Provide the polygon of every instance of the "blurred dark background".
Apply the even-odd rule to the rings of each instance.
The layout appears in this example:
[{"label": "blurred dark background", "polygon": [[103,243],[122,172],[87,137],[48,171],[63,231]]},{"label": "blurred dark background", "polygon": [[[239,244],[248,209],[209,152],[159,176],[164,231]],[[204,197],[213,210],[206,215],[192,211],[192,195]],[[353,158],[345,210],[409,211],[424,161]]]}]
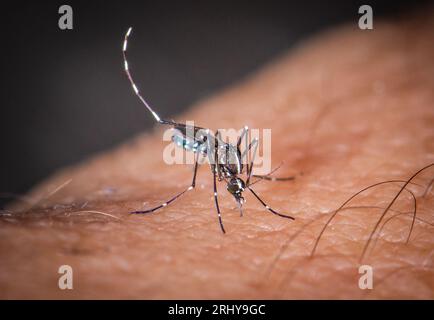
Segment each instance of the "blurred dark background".
[{"label": "blurred dark background", "polygon": [[[351,0],[333,1],[244,1],[239,0],[201,1],[41,1],[13,1],[2,4],[1,23],[1,121],[0,191],[22,193],[60,167],[75,163],[94,153],[116,145],[153,125],[152,118],[146,113],[133,94],[122,69],[121,47],[124,34],[129,26],[134,26],[134,34],[129,46],[130,65],[142,91],[163,117],[177,115],[195,101],[239,80],[299,41],[327,27],[349,21],[357,26],[359,5],[370,4],[374,11],[374,23],[380,16],[405,12],[428,1],[355,1]],[[63,4],[71,5],[74,15],[74,29],[63,31],[58,28],[58,8]]]}]

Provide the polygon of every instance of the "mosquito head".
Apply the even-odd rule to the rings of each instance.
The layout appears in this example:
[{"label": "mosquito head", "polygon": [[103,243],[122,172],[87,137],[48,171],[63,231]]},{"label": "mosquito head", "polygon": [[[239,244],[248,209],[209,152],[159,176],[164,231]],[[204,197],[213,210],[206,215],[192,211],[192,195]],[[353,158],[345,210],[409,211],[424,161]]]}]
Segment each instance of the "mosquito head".
[{"label": "mosquito head", "polygon": [[227,190],[234,196],[236,201],[241,205],[245,202],[244,198],[242,197],[242,193],[245,189],[245,184],[243,180],[237,177],[233,177],[228,181],[227,186]]}]

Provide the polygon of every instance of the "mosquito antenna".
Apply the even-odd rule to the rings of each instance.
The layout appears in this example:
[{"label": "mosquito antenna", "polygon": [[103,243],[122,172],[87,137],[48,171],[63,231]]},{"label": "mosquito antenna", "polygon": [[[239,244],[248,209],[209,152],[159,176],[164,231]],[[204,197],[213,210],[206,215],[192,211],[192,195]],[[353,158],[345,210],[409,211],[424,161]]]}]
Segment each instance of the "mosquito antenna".
[{"label": "mosquito antenna", "polygon": [[128,78],[134,91],[136,95],[150,112],[151,112],[156,121],[165,125],[166,121],[161,119],[157,113],[153,110],[147,102],[141,95],[133,79],[129,70],[127,58],[126,53],[127,49],[128,37],[130,36],[132,29],[132,27],[130,27],[125,35],[123,44],[123,48],[122,52],[123,54],[124,68]]},{"label": "mosquito antenna", "polygon": [[279,213],[267,205],[250,187],[247,187],[252,193],[266,209],[272,213],[278,216],[289,219],[294,220],[296,219],[292,216],[286,215]]}]

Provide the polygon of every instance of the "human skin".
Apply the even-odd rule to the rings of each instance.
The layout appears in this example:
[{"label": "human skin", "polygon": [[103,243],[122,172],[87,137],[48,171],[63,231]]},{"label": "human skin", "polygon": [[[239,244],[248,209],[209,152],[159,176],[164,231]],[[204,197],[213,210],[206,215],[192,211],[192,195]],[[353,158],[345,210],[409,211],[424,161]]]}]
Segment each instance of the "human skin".
[{"label": "human skin", "polygon": [[[381,223],[396,214],[404,213],[389,221],[379,234],[375,234],[361,262],[361,254],[376,223],[403,183],[384,184],[363,193],[338,214],[325,231],[312,257],[312,248],[326,221],[343,202],[358,191],[372,184],[388,180],[405,180],[422,167],[434,162],[434,49],[432,38],[434,31],[434,10],[427,10],[423,14],[399,20],[375,21],[374,30],[361,31],[354,24],[326,32],[302,44],[241,83],[195,105],[177,121],[194,120],[195,124],[213,129],[248,127],[272,130],[272,166],[285,162],[274,176],[296,175],[295,181],[257,183],[253,189],[273,208],[296,217],[294,221],[276,217],[262,207],[251,194],[245,193],[244,217],[240,217],[232,196],[226,192],[224,183],[219,184],[219,197],[226,234],[220,230],[214,205],[212,175],[206,163],[199,168],[196,188],[165,208],[149,215],[129,215],[130,211],[152,207],[165,201],[191,184],[192,168],[186,165],[166,165],[161,155],[168,142],[162,142],[163,126],[142,135],[115,149],[63,170],[35,188],[24,201],[14,203],[0,217],[0,298],[52,298],[215,299],[360,298],[365,299],[398,298],[434,298],[433,193],[428,184],[434,176],[434,168],[426,169],[407,186],[417,198],[417,216],[410,240],[406,241],[412,221],[413,200],[409,192],[404,190]],[[360,290],[359,285],[359,265],[372,265],[374,278],[373,290]],[[73,269],[73,290],[60,290],[58,267],[69,264]]]}]

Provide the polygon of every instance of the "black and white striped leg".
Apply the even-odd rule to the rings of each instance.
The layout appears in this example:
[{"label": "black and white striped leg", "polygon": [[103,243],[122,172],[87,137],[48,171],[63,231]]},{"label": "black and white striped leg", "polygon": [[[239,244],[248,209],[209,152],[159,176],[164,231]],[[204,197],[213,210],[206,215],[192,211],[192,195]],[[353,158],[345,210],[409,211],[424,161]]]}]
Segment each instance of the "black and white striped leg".
[{"label": "black and white striped leg", "polygon": [[241,134],[238,138],[237,143],[237,148],[239,148],[242,142],[242,140],[245,136],[246,140],[246,147],[247,145],[247,134],[249,130],[249,129],[246,125],[243,129],[242,133]]},{"label": "black and white striped leg", "polygon": [[[249,151],[250,149],[248,148],[249,144],[248,145],[249,134],[249,130],[248,126],[245,126],[241,134],[238,139],[237,144],[237,149],[239,153],[240,152],[240,148],[242,141],[243,137],[245,140],[245,146],[246,150],[242,153],[241,158],[242,164],[246,164],[246,172],[249,172]],[[244,158],[246,158],[245,162],[244,159]]]},{"label": "black and white striped leg", "polygon": [[221,177],[219,163],[218,153],[219,141],[221,141],[221,136],[219,131],[217,130],[215,134],[215,141],[214,146],[209,146],[212,147],[213,147],[214,153],[213,151],[214,156],[216,177],[217,177],[220,182],[222,180]]},{"label": "black and white striped leg", "polygon": [[142,210],[130,212],[132,214],[144,214],[151,213],[165,207],[176,200],[177,199],[187,192],[194,189],[195,187],[196,178],[197,174],[199,153],[197,153],[195,160],[194,170],[192,182],[190,186],[186,189],[176,195],[166,202],[163,203],[158,206],[155,207],[147,210]]},{"label": "black and white striped leg", "polygon": [[248,176],[246,181],[246,185],[248,186],[251,178],[253,166],[257,150],[258,146],[258,140],[256,137],[250,144],[247,151],[250,151],[251,148],[255,148],[253,150],[252,160],[251,158],[250,166],[248,172]]},{"label": "black and white striped leg", "polygon": [[160,117],[157,113],[150,105],[140,93],[139,89],[134,80],[132,76],[127,58],[127,53],[128,39],[133,29],[130,27],[125,35],[123,43],[122,50],[124,65],[124,70],[127,76],[133,90],[135,94],[141,102],[153,116],[156,121],[161,124],[170,125],[177,125],[175,126],[182,125],[174,122],[174,121],[165,120],[160,118]]},{"label": "black and white striped leg", "polygon": [[295,176],[285,177],[273,177],[269,175],[271,174],[266,174],[268,175],[251,175],[254,177],[262,180],[273,181],[287,181],[294,180],[295,178]]},{"label": "black and white striped leg", "polygon": [[276,211],[267,205],[253,190],[249,187],[248,188],[252,193],[266,209],[272,213],[283,218],[292,219],[290,220],[295,220],[295,218],[291,216],[283,214],[280,213]]},{"label": "black and white striped leg", "polygon": [[254,145],[254,149],[250,167],[250,169],[246,183],[247,187],[258,200],[267,210],[276,215],[281,217],[293,220],[296,219],[291,216],[282,214],[276,211],[270,207],[255,193],[253,189],[250,188],[251,184],[249,184],[252,174],[253,164],[257,150],[258,142],[258,140],[256,139],[250,144],[249,149]]},{"label": "black and white striped leg", "polygon": [[[240,149],[240,148],[243,138],[245,139],[245,148],[247,148],[248,144],[249,129],[248,126],[244,126],[244,127],[241,134],[238,138],[237,143],[237,150],[239,154],[241,154]],[[247,173],[249,170],[249,160],[248,153],[243,153],[243,155],[241,155],[241,163],[246,165]],[[246,160],[243,159],[246,157]]]},{"label": "black and white striped leg", "polygon": [[272,182],[277,181],[286,181],[295,180],[295,176],[283,177],[278,177],[278,178],[270,176],[275,172],[281,167],[282,163],[280,165],[275,168],[267,174],[263,175],[258,175],[252,174],[252,177],[257,178],[257,180],[249,184],[249,186],[251,186],[261,181],[261,180],[272,181]]},{"label": "black and white striped leg", "polygon": [[221,213],[219,206],[218,199],[218,195],[216,179],[216,174],[215,169],[214,171],[212,167],[213,175],[214,194],[214,196],[215,204],[218,216],[218,218],[221,229],[223,233],[226,233],[222,220]]},{"label": "black and white striped leg", "polygon": [[[217,138],[212,137],[208,130],[207,132],[207,152],[211,170],[213,177],[213,182],[214,196],[215,204],[218,216],[220,227],[223,233],[226,233],[223,223],[220,210],[218,201],[217,180],[217,175],[219,175],[218,158],[218,142]],[[220,135],[217,130],[216,137]]]}]

